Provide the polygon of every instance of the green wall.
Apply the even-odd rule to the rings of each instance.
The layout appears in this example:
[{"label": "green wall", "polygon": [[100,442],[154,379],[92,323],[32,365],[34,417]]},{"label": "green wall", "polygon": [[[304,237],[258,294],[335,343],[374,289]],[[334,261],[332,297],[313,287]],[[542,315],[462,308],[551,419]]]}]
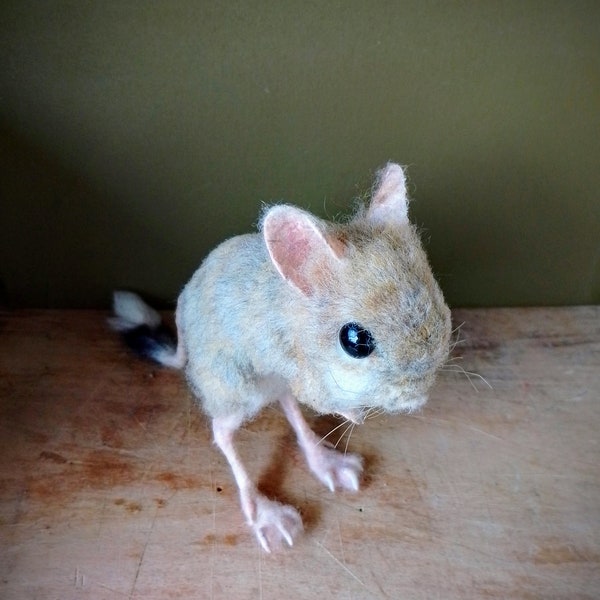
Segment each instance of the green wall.
[{"label": "green wall", "polygon": [[564,1],[285,1],[94,1],[4,0],[0,5],[0,269],[1,301],[11,306],[64,307],[106,307],[113,287],[135,288],[166,302],[174,299],[203,256],[223,238],[252,229],[262,202],[284,199],[329,216],[348,211],[354,197],[367,191],[373,170],[390,159],[410,165],[413,220],[423,228],[432,263],[451,306],[582,304],[600,302],[600,2]]}]

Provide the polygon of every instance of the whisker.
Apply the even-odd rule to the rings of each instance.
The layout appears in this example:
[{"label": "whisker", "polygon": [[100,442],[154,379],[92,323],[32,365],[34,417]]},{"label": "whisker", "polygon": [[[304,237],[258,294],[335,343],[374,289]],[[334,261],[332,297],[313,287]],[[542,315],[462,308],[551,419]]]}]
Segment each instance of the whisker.
[{"label": "whisker", "polygon": [[350,421],[346,421],[347,424],[348,422],[348,426],[346,428],[342,433],[337,441],[334,446],[336,449],[343,438],[349,430],[353,429],[354,425],[355,424]]},{"label": "whisker", "polygon": [[363,422],[369,418],[375,408],[373,407],[369,407],[365,406],[360,409],[360,415],[362,419],[362,423]]},{"label": "whisker", "polygon": [[462,322],[462,323],[453,329],[450,334],[451,338],[455,336],[454,341],[450,343],[449,348],[449,352],[452,352],[456,346],[465,342],[465,340],[461,339],[461,332],[460,330],[465,323],[466,322]]},{"label": "whisker", "polygon": [[349,422],[348,420],[344,420],[332,429],[326,434],[322,437],[320,439],[317,443],[317,445],[321,444],[323,442],[332,434],[340,428],[347,424]]},{"label": "whisker", "polygon": [[450,353],[453,352],[458,345],[463,344],[467,341],[466,340],[457,338],[456,340],[452,342],[449,346],[449,351]]},{"label": "whisker", "polygon": [[467,371],[463,369],[464,374],[468,377],[471,376],[479,378],[490,390],[493,390],[493,387],[481,374],[474,372]]},{"label": "whisker", "polygon": [[365,417],[365,419],[372,419],[377,417],[384,413],[385,413],[385,409],[381,408],[371,408]]},{"label": "whisker", "polygon": [[460,329],[465,325],[465,321],[464,321],[457,326],[451,331],[451,335],[453,335],[455,333],[460,333]]},{"label": "whisker", "polygon": [[464,369],[459,365],[447,365],[447,366],[440,369],[441,372],[455,373],[466,376],[469,380],[471,383],[471,385],[473,385],[468,375]]},{"label": "whisker", "polygon": [[344,455],[348,454],[347,453],[348,448],[351,436],[353,432],[355,427],[355,423],[352,423],[349,434],[348,435],[344,450]]},{"label": "whisker", "polygon": [[453,372],[463,374],[466,376],[473,388],[477,391],[479,391],[472,381],[471,377],[477,377],[487,385],[489,389],[493,389],[490,383],[481,375],[477,373],[468,371],[464,369],[461,365],[453,364],[455,365],[447,365],[441,368],[440,371]]},{"label": "whisker", "polygon": [[445,361],[444,366],[453,361],[463,360],[465,358],[462,356],[456,356],[450,358]]}]

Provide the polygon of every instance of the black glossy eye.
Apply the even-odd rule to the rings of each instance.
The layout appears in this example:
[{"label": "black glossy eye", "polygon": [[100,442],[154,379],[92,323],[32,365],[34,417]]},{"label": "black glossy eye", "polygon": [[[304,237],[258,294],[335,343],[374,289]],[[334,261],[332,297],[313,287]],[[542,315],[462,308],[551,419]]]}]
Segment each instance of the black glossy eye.
[{"label": "black glossy eye", "polygon": [[360,324],[352,322],[344,325],[340,328],[339,339],[342,347],[347,354],[354,358],[364,358],[370,355],[375,348],[375,341],[372,335],[367,329],[363,328]]}]

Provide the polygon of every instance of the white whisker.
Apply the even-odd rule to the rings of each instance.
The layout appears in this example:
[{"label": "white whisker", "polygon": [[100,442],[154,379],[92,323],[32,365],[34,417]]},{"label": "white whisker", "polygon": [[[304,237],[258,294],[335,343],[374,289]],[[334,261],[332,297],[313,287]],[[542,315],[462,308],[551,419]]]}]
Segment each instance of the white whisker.
[{"label": "white whisker", "polygon": [[348,448],[351,436],[353,432],[355,427],[355,423],[352,423],[349,434],[348,435],[344,450],[344,455],[348,454],[347,453]]},{"label": "white whisker", "polygon": [[463,322],[451,331],[451,337],[455,337],[454,341],[450,343],[449,348],[450,354],[454,350],[456,346],[465,342],[465,340],[461,339],[461,332],[460,330],[465,323]]},{"label": "white whisker", "polygon": [[456,356],[448,359],[446,361],[444,364],[445,365],[449,365],[447,364],[453,361],[463,360],[464,357],[462,356]]},{"label": "white whisker", "polygon": [[481,375],[477,373],[465,370],[462,366],[455,364],[453,365],[446,365],[439,370],[447,372],[453,372],[465,375],[474,389],[477,391],[479,391],[473,382],[471,377],[477,377],[487,385],[489,389],[493,389],[490,383]]},{"label": "white whisker", "polygon": [[376,418],[381,415],[385,413],[385,409],[381,408],[370,408],[365,417],[365,421],[367,419],[371,419]]},{"label": "white whisker", "polygon": [[340,428],[347,424],[349,422],[348,420],[344,420],[322,437],[321,437],[317,443],[317,445],[321,444],[323,442],[331,435]]},{"label": "white whisker", "polygon": [[337,448],[339,444],[348,431],[352,430],[353,426],[354,428],[354,424],[350,421],[349,421],[344,422],[349,424],[348,425],[344,430],[337,441],[334,446],[334,448]]},{"label": "white whisker", "polygon": [[464,321],[457,326],[451,331],[451,335],[460,333],[460,329],[465,325],[465,321]]}]

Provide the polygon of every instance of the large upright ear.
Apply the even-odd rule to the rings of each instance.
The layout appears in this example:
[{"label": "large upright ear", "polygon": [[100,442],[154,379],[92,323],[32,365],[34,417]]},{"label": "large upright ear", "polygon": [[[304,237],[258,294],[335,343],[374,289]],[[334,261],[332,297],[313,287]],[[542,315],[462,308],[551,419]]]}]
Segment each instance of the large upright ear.
[{"label": "large upright ear", "polygon": [[306,295],[312,295],[319,283],[342,255],[345,248],[341,241],[327,236],[319,220],[303,210],[287,205],[277,205],[267,211],[262,222],[262,232],[271,260],[283,278]]},{"label": "large upright ear", "polygon": [[408,200],[406,188],[406,180],[404,172],[400,165],[393,163],[389,163],[378,172],[374,191],[366,217],[375,224],[384,225],[400,226],[408,223]]}]

